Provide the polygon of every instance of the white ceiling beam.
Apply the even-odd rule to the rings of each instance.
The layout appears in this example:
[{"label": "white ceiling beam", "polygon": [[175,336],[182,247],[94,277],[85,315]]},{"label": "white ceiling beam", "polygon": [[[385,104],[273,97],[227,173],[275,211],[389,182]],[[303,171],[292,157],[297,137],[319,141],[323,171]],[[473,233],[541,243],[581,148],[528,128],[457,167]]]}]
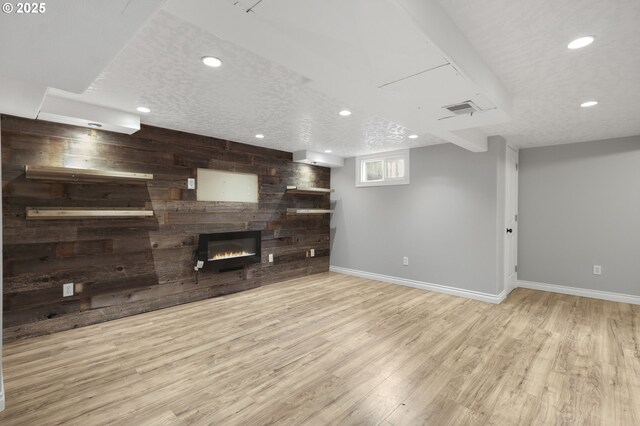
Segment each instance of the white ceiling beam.
[{"label": "white ceiling beam", "polygon": [[128,134],[132,134],[136,132],[140,129],[140,117],[135,114],[68,99],[47,95],[43,103],[37,118],[43,120],[91,128],[99,128],[103,130],[111,131]]},{"label": "white ceiling beam", "polygon": [[402,7],[424,33],[460,73],[464,75],[467,79],[483,89],[485,94],[497,107],[505,112],[510,118],[513,114],[513,98],[497,76],[483,60],[443,8],[438,0],[392,0]]},{"label": "white ceiling beam", "polygon": [[481,129],[465,129],[463,130],[458,130],[450,132],[446,135],[440,136],[444,139],[448,140],[472,152],[486,152],[488,149],[488,137]]}]

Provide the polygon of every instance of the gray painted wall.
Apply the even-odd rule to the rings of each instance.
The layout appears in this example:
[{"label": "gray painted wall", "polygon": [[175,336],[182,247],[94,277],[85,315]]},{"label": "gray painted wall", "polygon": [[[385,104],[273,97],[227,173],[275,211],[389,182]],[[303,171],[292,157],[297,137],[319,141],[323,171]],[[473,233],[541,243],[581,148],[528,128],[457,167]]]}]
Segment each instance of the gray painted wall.
[{"label": "gray painted wall", "polygon": [[[473,153],[451,144],[445,144],[411,150],[411,183],[407,185],[379,187],[355,187],[355,158],[347,159],[343,168],[333,169],[331,175],[335,213],[332,217],[333,236],[330,263],[335,266],[497,295],[502,289],[503,278],[502,263],[503,223],[498,224],[498,217],[504,217],[504,199],[498,192],[504,160],[505,143],[503,138],[492,138],[487,153]],[[402,266],[402,256],[409,256],[409,266]]]},{"label": "gray painted wall", "polygon": [[[518,278],[522,280],[640,296],[640,136],[624,138],[556,146],[520,150]],[[602,264],[602,276],[592,275],[593,264]]]}]

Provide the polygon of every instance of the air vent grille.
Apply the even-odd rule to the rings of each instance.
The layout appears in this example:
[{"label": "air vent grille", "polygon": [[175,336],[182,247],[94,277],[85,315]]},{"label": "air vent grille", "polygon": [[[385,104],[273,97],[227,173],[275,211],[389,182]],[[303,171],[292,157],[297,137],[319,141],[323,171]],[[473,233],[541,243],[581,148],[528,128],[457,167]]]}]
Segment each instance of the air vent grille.
[{"label": "air vent grille", "polygon": [[471,101],[466,101],[461,103],[447,106],[443,107],[453,114],[458,115],[472,114],[481,110]]}]

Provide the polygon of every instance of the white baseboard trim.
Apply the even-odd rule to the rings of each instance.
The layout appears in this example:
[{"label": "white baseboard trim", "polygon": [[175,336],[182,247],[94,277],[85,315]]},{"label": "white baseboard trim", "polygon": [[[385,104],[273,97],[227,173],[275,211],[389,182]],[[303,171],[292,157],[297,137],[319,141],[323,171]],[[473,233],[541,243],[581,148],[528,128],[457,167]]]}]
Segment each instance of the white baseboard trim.
[{"label": "white baseboard trim", "polygon": [[640,296],[629,295],[603,291],[564,286],[542,283],[519,280],[518,279],[517,284],[518,287],[530,289],[577,296],[632,304],[640,305]]},{"label": "white baseboard trim", "polygon": [[435,292],[472,299],[495,304],[501,303],[506,297],[506,291],[503,290],[500,294],[496,295],[468,290],[442,285],[401,278],[363,271],[340,267],[331,265],[330,271],[352,276],[394,284],[406,286],[423,290]]}]

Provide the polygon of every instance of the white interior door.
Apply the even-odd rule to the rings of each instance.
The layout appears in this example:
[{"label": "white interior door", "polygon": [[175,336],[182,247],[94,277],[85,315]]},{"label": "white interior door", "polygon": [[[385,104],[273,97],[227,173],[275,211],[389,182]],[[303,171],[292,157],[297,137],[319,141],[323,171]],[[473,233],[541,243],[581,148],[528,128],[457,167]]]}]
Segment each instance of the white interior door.
[{"label": "white interior door", "polygon": [[505,219],[505,287],[508,295],[516,286],[517,276],[517,216],[518,212],[517,208],[518,204],[518,152],[507,146],[506,155],[506,197],[505,202],[506,206]]}]

